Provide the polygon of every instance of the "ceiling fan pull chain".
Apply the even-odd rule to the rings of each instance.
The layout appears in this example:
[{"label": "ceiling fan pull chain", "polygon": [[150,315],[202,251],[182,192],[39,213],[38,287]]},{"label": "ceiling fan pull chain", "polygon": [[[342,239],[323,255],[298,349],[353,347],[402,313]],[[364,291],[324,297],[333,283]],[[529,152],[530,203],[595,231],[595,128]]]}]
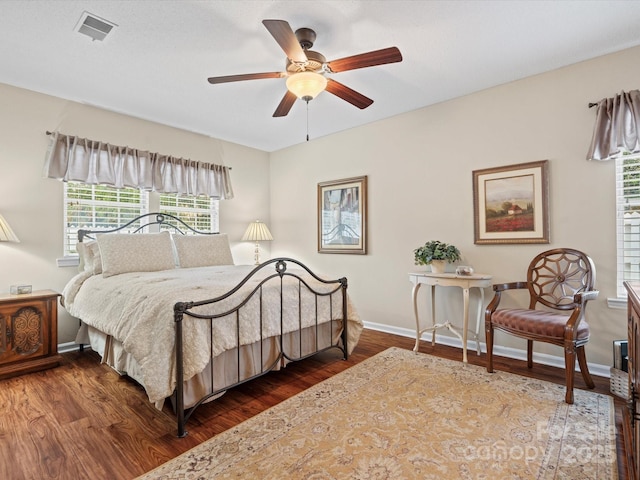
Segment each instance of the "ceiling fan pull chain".
[{"label": "ceiling fan pull chain", "polygon": [[309,139],[309,102],[307,99],[306,104],[306,117],[307,115],[306,122],[307,129],[306,140],[308,143]]}]

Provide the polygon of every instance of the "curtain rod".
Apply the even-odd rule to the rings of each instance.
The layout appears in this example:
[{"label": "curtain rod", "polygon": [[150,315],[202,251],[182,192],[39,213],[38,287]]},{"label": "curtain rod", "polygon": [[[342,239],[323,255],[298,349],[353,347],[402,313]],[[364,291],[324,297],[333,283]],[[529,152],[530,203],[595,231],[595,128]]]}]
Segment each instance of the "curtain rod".
[{"label": "curtain rod", "polygon": [[[45,135],[49,135],[48,136],[52,134],[54,132],[51,132],[47,130],[45,133],[47,134]],[[232,170],[232,167],[226,167],[230,170]]]},{"label": "curtain rod", "polygon": [[590,102],[588,105],[589,108],[591,108],[598,105],[598,103],[596,103]]}]

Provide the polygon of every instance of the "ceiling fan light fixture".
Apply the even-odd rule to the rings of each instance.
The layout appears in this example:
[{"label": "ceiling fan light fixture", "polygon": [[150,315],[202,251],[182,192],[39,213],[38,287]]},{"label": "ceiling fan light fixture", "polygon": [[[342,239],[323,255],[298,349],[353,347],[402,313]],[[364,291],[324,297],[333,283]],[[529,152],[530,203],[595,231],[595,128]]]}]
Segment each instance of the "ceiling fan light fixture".
[{"label": "ceiling fan light fixture", "polygon": [[297,97],[307,102],[314,98],[326,88],[327,80],[323,75],[309,71],[304,71],[289,76],[286,81],[287,89]]}]

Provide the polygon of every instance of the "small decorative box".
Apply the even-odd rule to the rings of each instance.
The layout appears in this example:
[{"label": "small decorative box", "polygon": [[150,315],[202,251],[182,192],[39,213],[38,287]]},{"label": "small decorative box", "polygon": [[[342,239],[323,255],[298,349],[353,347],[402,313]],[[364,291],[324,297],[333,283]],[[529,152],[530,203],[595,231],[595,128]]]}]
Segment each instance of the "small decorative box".
[{"label": "small decorative box", "polygon": [[10,294],[16,295],[21,294],[28,294],[32,293],[32,285],[11,285],[10,288]]},{"label": "small decorative box", "polygon": [[457,275],[461,275],[468,276],[473,275],[474,271],[472,267],[468,266],[458,266],[456,269],[456,273]]}]

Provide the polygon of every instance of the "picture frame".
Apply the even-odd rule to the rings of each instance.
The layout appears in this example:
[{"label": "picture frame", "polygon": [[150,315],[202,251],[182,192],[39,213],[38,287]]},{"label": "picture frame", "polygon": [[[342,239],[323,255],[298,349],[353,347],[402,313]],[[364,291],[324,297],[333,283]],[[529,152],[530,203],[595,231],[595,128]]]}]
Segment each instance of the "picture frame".
[{"label": "picture frame", "polygon": [[549,211],[548,160],[510,165],[473,171],[474,223],[474,244],[544,244],[550,242],[549,223]]},{"label": "picture frame", "polygon": [[317,192],[318,204],[318,253],[353,254],[367,254],[367,175],[318,183]]}]

